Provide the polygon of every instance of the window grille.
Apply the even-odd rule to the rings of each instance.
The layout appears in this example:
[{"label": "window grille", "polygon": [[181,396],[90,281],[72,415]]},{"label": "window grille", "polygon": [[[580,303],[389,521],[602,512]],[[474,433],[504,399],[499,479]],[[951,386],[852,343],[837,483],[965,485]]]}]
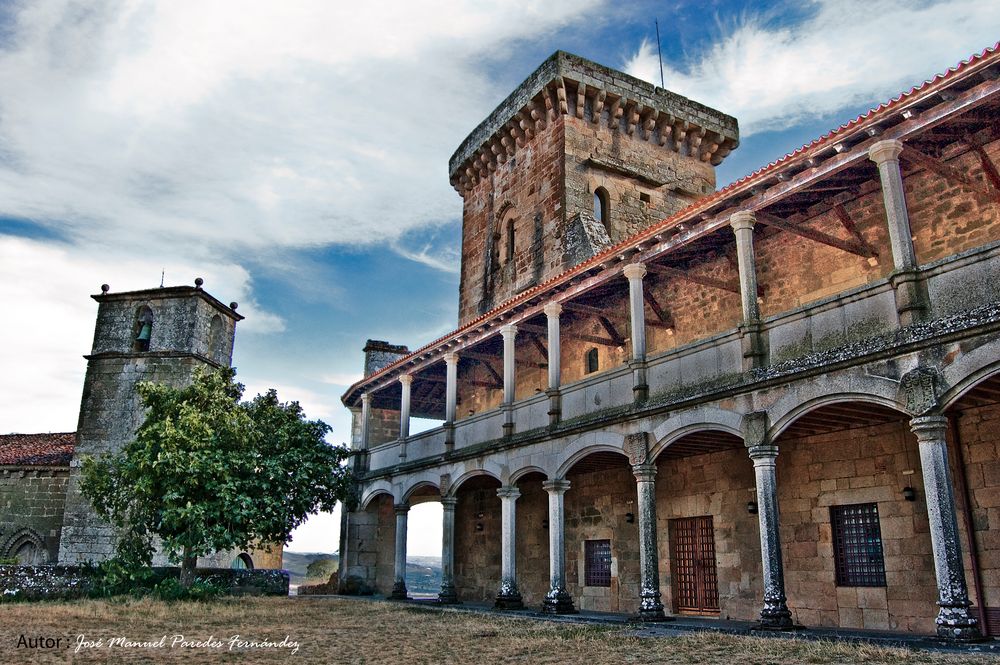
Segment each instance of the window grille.
[{"label": "window grille", "polygon": [[884,561],[877,504],[869,503],[837,506],[831,506],[831,520],[837,585],[848,587],[886,587]]},{"label": "window grille", "polygon": [[610,587],[611,579],[611,553],[610,540],[586,540],[585,545],[585,586]]}]

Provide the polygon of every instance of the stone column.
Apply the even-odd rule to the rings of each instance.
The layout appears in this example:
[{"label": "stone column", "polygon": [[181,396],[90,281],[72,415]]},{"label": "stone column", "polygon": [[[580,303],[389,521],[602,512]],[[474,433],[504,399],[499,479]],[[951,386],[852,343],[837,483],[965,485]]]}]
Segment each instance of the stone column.
[{"label": "stone column", "polygon": [[901,325],[908,325],[924,318],[926,311],[926,290],[917,268],[917,259],[913,244],[899,161],[899,156],[903,149],[903,143],[898,140],[882,140],[869,147],[869,158],[877,165],[881,183],[895,271],[889,278],[895,290],[896,303]]},{"label": "stone column", "polygon": [[646,338],[644,310],[645,306],[643,288],[643,278],[647,272],[644,263],[634,263],[625,266],[622,271],[629,283],[629,294],[632,350],[633,388],[634,398],[638,401],[646,399],[648,395],[648,385],[646,379]]},{"label": "stone column", "polygon": [[409,505],[405,504],[395,504],[394,509],[396,519],[395,538],[394,583],[390,598],[396,600],[407,600],[406,575],[407,522]]},{"label": "stone column", "polygon": [[968,596],[957,524],[956,510],[946,444],[947,417],[930,415],[915,417],[909,423],[918,440],[924,488],[939,597],[938,604],[940,608],[936,621],[938,637],[963,641],[979,639],[981,634],[977,619],[969,613],[970,602]]},{"label": "stone column", "polygon": [[639,547],[641,582],[639,618],[644,621],[659,621],[666,620],[659,587],[657,534],[655,486],[656,466],[651,463],[642,463],[632,467],[637,482],[639,538]]},{"label": "stone column", "polygon": [[453,352],[449,352],[444,355],[444,359],[446,364],[446,394],[445,413],[446,451],[448,452],[453,451],[455,435],[455,425],[457,409],[457,369],[459,357],[457,353]]},{"label": "stone column", "polygon": [[403,375],[398,378],[401,385],[401,395],[399,437],[400,446],[399,459],[404,461],[407,457],[407,439],[409,435],[409,427],[410,415],[412,375]]},{"label": "stone column", "polygon": [[763,607],[761,613],[761,627],[769,629],[787,629],[792,627],[791,614],[787,607],[784,584],[782,555],[780,545],[778,503],[776,489],[775,462],[778,452],[777,446],[762,444],[749,448],[749,455],[753,462],[755,471],[764,586]]},{"label": "stone column", "polygon": [[457,498],[446,496],[441,499],[443,511],[442,548],[442,584],[438,599],[441,604],[455,604],[459,602],[454,582],[454,535],[455,513]]},{"label": "stone column", "polygon": [[516,500],[521,495],[516,486],[507,486],[499,488],[497,493],[501,500],[502,544],[501,555],[501,584],[496,598],[495,607],[499,609],[520,609],[524,607],[518,588],[516,578]]},{"label": "stone column", "polygon": [[736,241],[743,321],[739,327],[743,348],[744,370],[766,365],[766,353],[757,295],[758,288],[753,240],[753,231],[756,221],[755,213],[751,211],[739,211],[730,216],[730,224],[734,232]]},{"label": "stone column", "polygon": [[550,406],[548,414],[550,418],[550,425],[554,425],[559,422],[561,415],[561,397],[560,393],[561,379],[560,323],[561,305],[555,302],[550,302],[544,306],[543,310],[547,318],[548,382],[548,388],[546,392],[549,396]]},{"label": "stone column", "polygon": [[511,436],[514,430],[513,413],[513,405],[515,397],[515,371],[516,367],[515,358],[515,340],[518,328],[512,324],[506,324],[501,329],[503,340],[503,407],[505,411],[505,421],[503,426],[504,436]]},{"label": "stone column", "polygon": [[370,394],[366,392],[361,395],[362,408],[361,415],[361,426],[360,441],[361,449],[366,450],[369,448],[370,425],[371,399]]},{"label": "stone column", "polygon": [[572,598],[565,588],[564,518],[564,495],[570,486],[569,481],[561,479],[548,481],[542,484],[549,497],[549,519],[550,575],[550,589],[543,602],[542,612],[552,614],[576,613]]}]

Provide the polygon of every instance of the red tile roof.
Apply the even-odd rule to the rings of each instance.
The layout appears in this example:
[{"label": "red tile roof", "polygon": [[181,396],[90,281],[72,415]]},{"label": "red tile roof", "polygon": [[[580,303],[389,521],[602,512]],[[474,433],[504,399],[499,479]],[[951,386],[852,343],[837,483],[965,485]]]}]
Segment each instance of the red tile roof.
[{"label": "red tile roof", "polygon": [[863,126],[871,125],[902,104],[931,93],[958,74],[973,65],[1000,58],[1000,41],[930,79],[871,109],[867,112],[814,140],[705,197],[669,217],[657,222],[586,260],[521,293],[455,330],[417,349],[349,387],[341,399],[346,404],[352,394],[365,384],[372,383],[418,356],[504,312],[569,278],[589,270],[611,256],[677,225],[740,191],[744,191],[787,165],[804,157],[806,153],[815,154],[817,149],[839,140]]},{"label": "red tile roof", "polygon": [[69,465],[75,446],[76,432],[62,433],[14,434],[0,435],[0,465],[39,466],[65,466]]}]

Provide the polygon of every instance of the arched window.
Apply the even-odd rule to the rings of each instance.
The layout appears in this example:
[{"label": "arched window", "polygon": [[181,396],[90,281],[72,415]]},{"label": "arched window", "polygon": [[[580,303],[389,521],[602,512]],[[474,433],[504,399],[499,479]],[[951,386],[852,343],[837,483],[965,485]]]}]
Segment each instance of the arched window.
[{"label": "arched window", "polygon": [[133,350],[139,352],[144,352],[149,351],[153,324],[153,311],[147,306],[143,306],[138,310],[134,330],[134,337]]},{"label": "arched window", "polygon": [[506,227],[506,261],[510,261],[513,259],[515,251],[515,219],[508,219]]},{"label": "arched window", "polygon": [[609,197],[607,190],[602,187],[598,187],[594,193],[594,209],[593,213],[596,220],[602,223],[606,228],[610,228],[610,220]]},{"label": "arched window", "polygon": [[222,347],[222,329],[223,329],[221,317],[216,314],[211,321],[209,335],[209,343],[208,347],[209,357],[213,360],[219,361]]},{"label": "arched window", "polygon": [[586,372],[587,374],[596,372],[599,368],[599,361],[598,350],[596,347],[590,349],[586,354],[585,358]]},{"label": "arched window", "polygon": [[254,570],[254,565],[252,559],[248,553],[241,553],[232,561],[231,566],[232,569],[247,570]]},{"label": "arched window", "polygon": [[0,549],[0,556],[16,559],[18,565],[40,565],[46,563],[48,556],[45,544],[40,535],[31,529],[23,528],[13,534]]}]

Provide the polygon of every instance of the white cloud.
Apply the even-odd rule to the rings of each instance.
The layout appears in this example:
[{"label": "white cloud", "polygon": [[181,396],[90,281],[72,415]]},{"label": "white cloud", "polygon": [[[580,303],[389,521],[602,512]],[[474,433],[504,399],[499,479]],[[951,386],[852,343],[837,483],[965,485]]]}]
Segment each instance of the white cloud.
[{"label": "white cloud", "polygon": [[0,300],[9,314],[0,330],[0,364],[4,372],[0,385],[0,432],[75,431],[86,363],[82,356],[89,353],[98,307],[88,296],[100,292],[100,285],[107,282],[115,292],[158,286],[161,266],[166,270],[166,285],[191,284],[196,276],[201,276],[211,293],[241,302],[239,311],[248,317],[239,327],[240,332],[272,332],[284,327],[281,318],[259,310],[250,296],[250,278],[244,269],[237,265],[221,263],[195,266],[183,258],[159,254],[156,260],[91,246],[85,252],[62,245],[0,235]]},{"label": "white cloud", "polygon": [[[819,117],[849,106],[884,100],[996,42],[1000,25],[1000,3],[965,0],[933,3],[880,0],[812,0],[813,15],[799,24],[774,27],[759,16],[749,15],[705,51],[682,66],[664,62],[666,88],[738,117],[743,135],[787,126],[806,118]],[[658,84],[660,80],[655,45],[644,41],[624,69],[637,77]]]}]

